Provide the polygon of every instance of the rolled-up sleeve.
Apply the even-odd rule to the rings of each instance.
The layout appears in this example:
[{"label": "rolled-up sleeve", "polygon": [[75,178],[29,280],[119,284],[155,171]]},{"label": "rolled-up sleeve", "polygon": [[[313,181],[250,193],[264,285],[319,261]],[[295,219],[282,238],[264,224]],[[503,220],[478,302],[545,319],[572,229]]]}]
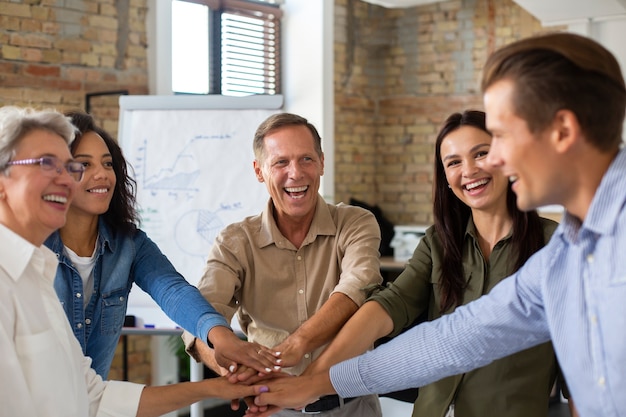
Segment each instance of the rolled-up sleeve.
[{"label": "rolled-up sleeve", "polygon": [[382,280],[380,269],[379,247],[380,243],[380,229],[373,214],[363,209],[351,207],[355,210],[350,210],[344,218],[340,218],[338,222],[337,238],[339,241],[338,248],[344,252],[341,258],[341,269],[338,283],[332,293],[338,292],[346,295],[360,307],[364,302],[366,297],[365,288],[372,284],[380,284]]}]

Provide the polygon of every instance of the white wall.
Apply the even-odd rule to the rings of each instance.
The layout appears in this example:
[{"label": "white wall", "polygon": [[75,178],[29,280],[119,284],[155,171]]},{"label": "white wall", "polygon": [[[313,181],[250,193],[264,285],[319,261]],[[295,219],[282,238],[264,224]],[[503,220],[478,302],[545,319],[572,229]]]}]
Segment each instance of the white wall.
[{"label": "white wall", "polygon": [[334,37],[334,0],[285,0],[282,38],[283,44],[283,91],[285,98],[285,110],[306,117],[316,126],[323,140],[323,147],[325,158],[325,171],[320,191],[327,201],[334,201],[334,94],[333,87],[334,65],[333,47]]}]

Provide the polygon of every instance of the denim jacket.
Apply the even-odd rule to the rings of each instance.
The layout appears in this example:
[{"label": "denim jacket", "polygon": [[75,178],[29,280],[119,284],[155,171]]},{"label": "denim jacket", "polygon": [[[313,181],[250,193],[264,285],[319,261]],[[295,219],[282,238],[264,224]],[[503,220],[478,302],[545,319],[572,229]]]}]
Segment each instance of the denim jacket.
[{"label": "denim jacket", "polygon": [[115,232],[100,218],[99,227],[98,248],[94,270],[94,291],[85,309],[83,301],[83,282],[78,272],[66,255],[58,230],[46,240],[45,245],[55,252],[59,260],[54,286],[74,333],[86,355],[92,358],[92,368],[106,380],[122,329],[127,307],[128,295],[134,282],[154,299],[161,308],[172,320],[197,337],[206,341],[210,329],[218,325],[229,327],[228,322],[205,300],[196,287],[188,283],[177,271],[153,241],[140,228],[130,235]]}]

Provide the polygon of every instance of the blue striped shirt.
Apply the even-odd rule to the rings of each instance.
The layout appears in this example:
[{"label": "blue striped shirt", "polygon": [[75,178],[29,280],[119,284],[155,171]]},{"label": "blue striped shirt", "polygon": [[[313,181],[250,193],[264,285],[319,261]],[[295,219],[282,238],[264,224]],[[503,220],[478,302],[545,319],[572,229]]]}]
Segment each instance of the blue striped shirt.
[{"label": "blue striped shirt", "polygon": [[548,245],[534,255],[518,272],[495,287],[490,293],[442,318],[416,327],[375,350],[330,368],[331,381],[339,395],[346,397],[387,392],[424,385],[446,376],[462,373],[487,364],[494,360],[551,339],[572,395],[581,416],[624,417],[626,413],[626,152],[622,150],[611,164],[594,196],[586,218],[582,224],[567,213]]}]

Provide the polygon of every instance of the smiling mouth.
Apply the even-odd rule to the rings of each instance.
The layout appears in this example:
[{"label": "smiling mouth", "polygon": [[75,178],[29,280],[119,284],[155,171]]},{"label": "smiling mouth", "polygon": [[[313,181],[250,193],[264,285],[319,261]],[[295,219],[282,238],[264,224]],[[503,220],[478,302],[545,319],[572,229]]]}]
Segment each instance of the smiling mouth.
[{"label": "smiling mouth", "polygon": [[86,190],[91,193],[102,194],[104,194],[108,192],[110,190],[107,188],[97,188],[95,189],[94,189]]},{"label": "smiling mouth", "polygon": [[306,193],[309,187],[310,186],[301,186],[299,187],[285,187],[284,189],[289,196],[293,198],[303,198]]},{"label": "smiling mouth", "polygon": [[468,191],[471,191],[479,187],[486,185],[490,180],[491,179],[483,179],[470,183],[464,185],[463,188]]},{"label": "smiling mouth", "polygon": [[66,204],[67,202],[67,198],[66,196],[56,195],[45,195],[41,198],[45,201],[61,204]]}]

